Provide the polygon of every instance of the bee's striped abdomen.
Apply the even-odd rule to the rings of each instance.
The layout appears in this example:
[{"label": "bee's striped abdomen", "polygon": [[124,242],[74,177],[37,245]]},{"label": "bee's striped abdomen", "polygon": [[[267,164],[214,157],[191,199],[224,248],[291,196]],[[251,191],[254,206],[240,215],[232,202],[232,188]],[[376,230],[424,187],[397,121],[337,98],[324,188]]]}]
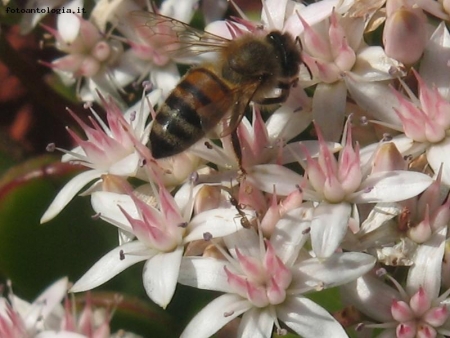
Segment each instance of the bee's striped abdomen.
[{"label": "bee's striped abdomen", "polygon": [[162,158],[178,154],[186,149],[204,136],[206,132],[216,125],[225,114],[227,112],[213,105],[224,100],[230,92],[229,87],[215,74],[207,68],[195,68],[190,70],[177,86],[170,94],[160,109],[153,124],[150,136],[150,147],[154,158]]}]

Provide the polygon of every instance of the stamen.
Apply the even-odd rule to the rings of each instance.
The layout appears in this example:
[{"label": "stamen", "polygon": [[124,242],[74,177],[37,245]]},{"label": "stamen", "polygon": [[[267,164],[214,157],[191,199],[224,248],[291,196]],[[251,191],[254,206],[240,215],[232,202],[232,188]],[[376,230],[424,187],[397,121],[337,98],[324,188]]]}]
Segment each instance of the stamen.
[{"label": "stamen", "polygon": [[365,325],[366,327],[365,323],[358,323],[355,327],[355,331],[358,332],[359,332],[365,329]]},{"label": "stamen", "polygon": [[372,187],[366,187],[363,192],[366,193],[370,193],[374,188],[374,186],[370,186]]},{"label": "stamen", "polygon": [[277,335],[282,336],[288,335],[287,334],[287,330],[283,328],[277,328]]},{"label": "stamen", "polygon": [[224,317],[228,317],[233,315],[234,313],[234,311],[229,311],[231,312],[224,312]]},{"label": "stamen", "polygon": [[391,134],[387,133],[384,133],[382,138],[382,142],[388,142],[392,141],[393,138]]},{"label": "stamen", "polygon": [[203,238],[205,241],[209,241],[213,239],[213,235],[211,233],[207,232],[206,232],[204,233],[203,234]]},{"label": "stamen", "polygon": [[382,277],[386,275],[387,273],[386,269],[382,268],[378,269],[375,272],[377,277],[381,278]]},{"label": "stamen", "polygon": [[142,86],[144,89],[144,91],[150,91],[152,90],[154,86],[152,82],[150,81],[144,81],[143,83],[142,81]]},{"label": "stamen", "polygon": [[130,115],[130,122],[131,122],[135,121],[137,113],[136,111],[132,111]]},{"label": "stamen", "polygon": [[46,147],[46,151],[49,152],[54,152],[56,148],[55,143],[49,143]]},{"label": "stamen", "polygon": [[249,19],[236,3],[232,0],[228,0],[232,5],[235,9],[239,15],[239,16],[245,20],[250,21]]},{"label": "stamen", "polygon": [[198,182],[199,178],[199,176],[198,172],[194,171],[196,172],[191,173],[190,178],[189,178],[192,184],[196,184]]}]

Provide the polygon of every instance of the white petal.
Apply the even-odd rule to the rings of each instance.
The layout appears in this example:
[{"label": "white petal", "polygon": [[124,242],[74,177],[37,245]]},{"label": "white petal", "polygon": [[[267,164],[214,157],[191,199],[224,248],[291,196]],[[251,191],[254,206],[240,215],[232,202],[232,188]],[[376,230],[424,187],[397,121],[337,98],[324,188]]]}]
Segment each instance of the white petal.
[{"label": "white petal", "polygon": [[391,287],[390,287],[381,280],[369,274],[368,274],[352,282],[351,282],[340,287],[342,295],[342,299],[345,299],[346,303],[355,305],[359,310],[373,319],[380,322],[389,322],[393,320],[391,313],[392,300],[394,299],[401,300],[401,296],[397,290]]},{"label": "white petal", "polygon": [[[304,141],[294,142],[286,145],[283,149],[283,164],[296,162],[300,159],[307,160],[302,148],[300,148],[300,144],[305,147],[309,153],[313,158],[318,156],[320,150],[320,146],[318,140],[306,140]],[[334,142],[327,142],[327,146],[329,150],[333,153],[339,152],[342,148],[341,144]]]},{"label": "white petal", "polygon": [[134,37],[136,33],[130,33],[131,27],[130,20],[127,16],[128,13],[142,9],[135,3],[130,1],[116,0],[97,0],[95,5],[90,14],[89,19],[103,32],[107,30],[108,23],[117,28],[123,37],[128,38]]},{"label": "white petal", "polygon": [[82,88],[80,92],[80,97],[82,101],[99,101],[99,95],[93,93],[99,92],[104,97],[111,96],[122,111],[126,111],[128,106],[120,95],[118,91],[119,86],[118,86],[107,72],[101,72],[89,78],[86,78],[86,83]]},{"label": "white petal", "polygon": [[281,138],[287,142],[302,132],[308,127],[312,120],[312,115],[310,106],[311,104],[311,99],[306,94],[300,85],[291,90],[290,94],[286,102],[272,114],[271,115],[266,122],[266,126],[269,138],[269,139],[274,140]]},{"label": "white petal", "polygon": [[180,271],[178,279],[179,283],[201,289],[211,290],[225,292],[233,292],[233,291],[227,281],[227,276],[224,269],[228,262],[213,258],[203,257],[184,257],[181,262]]},{"label": "white petal", "polygon": [[[321,21],[330,16],[331,12],[343,1],[333,0],[328,1],[321,1],[313,3],[303,8],[300,12],[300,14],[305,21],[310,25],[316,24]],[[291,15],[286,21],[284,26],[284,30],[291,32],[292,36],[297,36],[301,34],[304,30],[303,26],[300,21],[296,15]]]},{"label": "white petal", "polygon": [[171,17],[183,22],[187,23],[191,20],[193,13],[195,7],[197,6],[198,0],[187,0],[181,2],[177,0],[166,0],[161,4],[160,13],[163,15]]},{"label": "white petal", "polygon": [[[130,83],[134,80],[140,76],[144,76],[144,74],[147,74],[157,67],[152,64],[147,61],[149,60],[143,60],[137,57],[133,50],[129,49],[122,54],[115,65],[111,72],[112,77],[116,83],[123,87]],[[123,35],[131,35],[123,29],[119,29]],[[154,104],[159,102],[157,101],[151,101]],[[122,0],[122,4],[124,1]]]},{"label": "white petal", "polygon": [[306,230],[310,227],[313,213],[313,207],[309,204],[305,204],[305,206],[290,211],[286,214],[277,223],[274,231],[270,239],[271,243],[276,250],[277,255],[287,266],[291,266],[297,258],[299,252],[309,237],[309,236]]},{"label": "white petal", "polygon": [[59,192],[55,198],[42,217],[40,221],[42,223],[48,222],[61,212],[61,211],[84,186],[89,182],[99,177],[104,172],[95,170],[89,170],[76,176],[69,181]]},{"label": "white petal", "polygon": [[387,222],[389,221],[401,213],[402,206],[397,203],[380,203],[373,207],[369,214],[362,224],[361,229],[358,235],[366,234],[377,229]]},{"label": "white petal", "polygon": [[236,208],[221,208],[219,209],[209,210],[196,215],[189,224],[186,230],[188,234],[185,236],[184,241],[186,243],[194,240],[203,239],[205,233],[210,233],[214,238],[228,235],[242,229],[242,225],[240,223],[240,219],[237,215]]},{"label": "white petal", "polygon": [[398,99],[396,98],[386,82],[373,82],[364,81],[363,78],[352,73],[346,73],[344,79],[348,90],[353,98],[360,107],[362,109],[369,112],[375,118],[381,121],[392,124],[400,127],[402,124],[393,108],[399,107]]},{"label": "white petal", "polygon": [[305,283],[310,283],[312,280],[321,284],[326,288],[338,286],[355,280],[372,269],[377,260],[374,257],[368,254],[353,252],[347,253],[335,253],[324,261],[317,258],[312,258],[304,261],[294,266],[294,280],[289,289],[298,289],[306,287]]},{"label": "white petal", "polygon": [[296,185],[300,184],[302,180],[302,176],[287,168],[276,164],[267,164],[263,165],[257,165],[252,167],[247,173],[246,179],[261,190],[269,193],[273,193],[275,187],[277,195],[286,196],[294,190],[296,189]]},{"label": "white petal", "polygon": [[[147,94],[145,98],[140,100],[126,110],[124,116],[131,125],[136,135],[139,137],[139,141],[144,144],[147,144],[148,140],[148,132],[146,136],[145,134],[146,122],[150,114],[149,104],[154,107],[160,100],[162,94],[161,90],[156,89]],[[130,117],[135,114],[136,113],[135,119]]]},{"label": "white petal", "polygon": [[[70,290],[70,292],[80,292],[92,289],[106,282],[130,266],[138,262],[149,259],[155,253],[151,251],[138,241],[134,241],[115,248],[104,256],[98,261],[76,282]],[[125,255],[124,259],[120,258]]]},{"label": "white petal", "polygon": [[111,165],[108,171],[109,171],[110,174],[121,176],[129,176],[134,177],[139,169],[140,157],[137,152],[133,152],[125,157],[119,161]]},{"label": "white petal", "polygon": [[412,295],[418,291],[420,287],[423,287],[430,299],[434,299],[438,297],[441,284],[441,277],[442,261],[444,254],[447,228],[446,226],[433,234],[429,240],[418,247],[414,257],[414,265],[409,269],[406,288],[409,294]]},{"label": "white petal", "polygon": [[[73,42],[78,35],[80,28],[80,18],[76,15],[72,13],[62,13],[57,16],[57,28],[63,40],[68,43]],[[73,0],[63,6],[66,8],[70,8],[75,14],[78,8],[83,8],[83,0]]]},{"label": "white petal", "polygon": [[281,0],[276,1],[272,0],[267,0],[263,2],[263,7],[261,15],[261,20],[264,24],[269,30],[282,30],[284,25],[287,0]]},{"label": "white petal", "polygon": [[237,335],[237,337],[245,338],[264,337],[271,337],[273,329],[274,322],[274,318],[270,315],[269,307],[264,308],[253,308],[246,312],[242,317],[242,318]]},{"label": "white petal", "polygon": [[152,301],[164,308],[169,304],[174,294],[180,268],[180,264],[184,249],[183,247],[178,247],[175,251],[166,253],[160,253],[154,256],[147,261],[144,267],[143,276],[143,281],[146,292]]},{"label": "white petal", "polygon": [[170,63],[163,68],[159,67],[154,67],[150,75],[150,81],[154,84],[155,88],[162,90],[162,96],[165,97],[173,90],[180,80],[180,76],[177,68],[175,63]]},{"label": "white petal", "polygon": [[338,247],[339,246],[347,231],[348,223],[351,211],[351,207],[349,203],[331,204],[321,203],[314,211],[314,215],[311,224],[311,236],[312,248],[317,257],[323,258],[331,256]]},{"label": "white petal", "polygon": [[[20,23],[20,30],[21,34],[25,35],[29,33],[45,15],[47,15],[46,11],[43,11],[43,13],[37,13],[22,15]],[[65,0],[29,0],[26,5],[26,9],[47,8],[48,6],[50,10],[63,4]]]},{"label": "white petal", "polygon": [[313,99],[313,117],[323,134],[326,141],[339,141],[342,134],[345,116],[347,93],[347,89],[343,81],[339,81],[331,84],[320,83],[316,88]]},{"label": "white petal", "polygon": [[361,185],[358,193],[354,194],[350,199],[353,203],[367,203],[394,202],[404,200],[416,196],[422,192],[433,182],[432,178],[422,173],[398,170],[394,171],[373,173]]},{"label": "white petal", "polygon": [[434,32],[429,41],[425,49],[424,54],[420,63],[420,74],[429,87],[436,86],[441,94],[446,100],[450,100],[450,89],[448,85],[448,80],[450,77],[450,70],[448,66],[448,61],[450,58],[450,36],[445,24],[445,22],[441,22],[441,23]]},{"label": "white petal", "polygon": [[194,197],[203,186],[203,184],[200,184],[193,186],[192,182],[187,181],[181,186],[175,194],[174,197],[175,202],[179,209],[183,219],[189,219],[192,214],[194,203]]},{"label": "white petal", "polygon": [[247,300],[245,300],[239,296],[232,294],[225,294],[215,299],[199,312],[190,322],[181,335],[180,338],[207,338],[211,336],[226,324],[238,316],[252,307],[251,303]]},{"label": "white petal", "polygon": [[69,278],[65,277],[60,279],[47,288],[31,305],[28,310],[24,317],[26,322],[26,328],[34,328],[36,324],[39,320],[45,320],[50,313],[54,310],[55,306],[59,305],[64,298],[67,293],[68,283],[68,279]]},{"label": "white petal", "polygon": [[342,337],[348,338],[347,334],[340,324],[324,309],[309,299],[302,297],[292,297],[276,308],[278,318],[285,323],[288,327],[292,329],[298,334],[305,338],[329,337],[338,338]]},{"label": "white petal", "polygon": [[[224,149],[211,142],[209,139],[203,138],[192,146],[189,150],[191,153],[203,159],[207,162],[213,163],[228,170],[237,169],[237,163],[235,158],[230,157]],[[207,142],[213,147],[208,146],[207,148],[204,143]]]},{"label": "white petal", "polygon": [[396,68],[400,67],[400,64],[396,61],[388,57],[385,53],[382,47],[378,46],[365,46],[358,51],[356,62],[352,69],[352,73],[356,74],[364,78],[364,81],[380,81],[393,79],[390,73],[391,68],[395,67]]},{"label": "white petal", "polygon": [[445,140],[437,144],[433,144],[428,150],[426,155],[429,163],[432,168],[435,172],[438,172],[441,165],[443,165],[442,178],[442,182],[445,184],[450,185],[450,138],[447,137]]},{"label": "white petal", "polygon": [[240,253],[246,256],[255,257],[261,257],[261,244],[260,239],[258,235],[254,229],[242,229],[239,231],[234,233],[227,236],[223,238],[224,243],[233,258],[237,259],[236,247],[240,252]]},{"label": "white petal", "polygon": [[[352,15],[343,15],[340,20],[340,24],[345,31],[346,35],[347,42],[350,48],[354,50],[358,55],[364,43],[363,38],[364,31],[365,27],[365,23],[362,17],[356,17]],[[340,5],[340,9],[337,13],[344,13],[348,12],[342,7]],[[355,0],[350,0],[351,3]]]},{"label": "white petal", "polygon": [[130,216],[137,219],[139,218],[139,214],[135,204],[129,195],[101,191],[99,192],[94,192],[91,197],[91,204],[95,212],[99,214],[101,218],[128,232],[132,232],[132,227],[118,206],[120,205]]}]

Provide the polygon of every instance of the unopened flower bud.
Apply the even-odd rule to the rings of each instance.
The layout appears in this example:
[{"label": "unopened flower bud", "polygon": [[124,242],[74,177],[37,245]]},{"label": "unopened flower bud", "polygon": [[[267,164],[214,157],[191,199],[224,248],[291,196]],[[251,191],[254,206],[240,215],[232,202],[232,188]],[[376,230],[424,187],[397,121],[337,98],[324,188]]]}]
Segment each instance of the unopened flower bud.
[{"label": "unopened flower bud", "polygon": [[383,143],[377,150],[374,156],[374,159],[372,163],[372,173],[387,171],[396,170],[407,170],[407,163],[400,152],[398,150],[395,144],[391,142],[387,143]]},{"label": "unopened flower bud", "polygon": [[210,186],[206,185],[201,187],[197,194],[195,198],[194,207],[194,211],[196,215],[204,211],[210,210],[218,208],[221,202],[221,192],[220,187],[216,186]]},{"label": "unopened flower bud", "polygon": [[396,9],[390,13],[388,12],[383,34],[383,41],[386,54],[391,57],[407,65],[411,65],[418,61],[424,50],[427,41],[426,28],[426,17],[421,8],[413,8],[406,5]]}]

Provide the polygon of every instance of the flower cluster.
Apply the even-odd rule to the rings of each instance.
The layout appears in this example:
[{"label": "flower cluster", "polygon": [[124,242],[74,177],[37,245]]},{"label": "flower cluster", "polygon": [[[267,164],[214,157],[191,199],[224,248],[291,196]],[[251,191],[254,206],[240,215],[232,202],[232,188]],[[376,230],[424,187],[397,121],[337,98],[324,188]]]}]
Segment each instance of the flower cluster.
[{"label": "flower cluster", "polygon": [[[109,309],[93,307],[89,294],[88,293],[83,310],[79,314],[74,310],[75,308],[66,296],[67,290],[69,286],[67,278],[63,278],[55,282],[39,295],[35,301],[31,304],[13,294],[11,291],[8,297],[0,297],[0,337],[11,338],[118,338],[141,338],[134,334],[122,331],[111,335],[110,324],[111,315]],[[60,304],[64,299],[64,305]]]},{"label": "flower cluster", "polygon": [[[71,150],[56,148],[65,153],[61,161],[80,164],[88,169],[66,183],[42,217],[42,223],[53,219],[89,183],[85,191],[98,218],[118,229],[118,245],[95,263],[69,290],[76,293],[96,288],[138,262],[144,262],[142,284],[149,298],[164,309],[169,305],[179,284],[222,293],[193,317],[180,336],[185,337],[209,337],[221,330],[236,337],[268,337],[292,332],[304,337],[347,337],[352,330],[374,332],[382,337],[441,337],[450,335],[449,292],[440,288],[449,284],[447,230],[450,223],[450,102],[449,33],[445,24],[450,17],[448,2],[427,0],[346,1],[324,0],[307,6],[293,0],[263,0],[260,21],[251,21],[236,7],[240,17],[219,21],[228,3],[220,0],[199,2],[167,0],[151,11],[163,16],[149,16],[133,1],[98,1],[88,19],[72,14],[65,23],[59,17],[57,29],[46,27],[65,56],[46,64],[66,79],[81,81],[80,98],[85,101],[98,100],[106,111],[106,122],[89,106],[92,116],[87,124],[73,114],[85,137],[67,128],[77,147]],[[255,76],[252,83],[233,83],[231,73],[243,73],[238,58],[225,53],[217,59],[222,47],[216,41],[262,39],[269,34],[268,43],[287,48],[271,31],[291,35],[298,53],[241,56],[271,65],[288,64],[296,54],[294,79],[274,68]],[[153,158],[149,145],[154,124],[167,132],[168,144],[178,144],[202,127],[201,140],[177,155],[166,158]],[[327,308],[309,298],[310,293],[320,298],[325,289],[339,287],[343,304],[356,308],[365,319],[350,323],[331,314]],[[4,302],[0,312],[0,331],[15,337],[30,330],[16,313],[10,303]],[[120,91],[132,82],[150,81],[140,101],[128,109]],[[187,25],[198,8],[207,17],[205,35]],[[201,62],[196,76],[180,78],[177,63]],[[274,96],[259,98],[260,89],[270,84]],[[237,99],[229,104],[229,97],[214,101],[222,89]],[[382,32],[382,43],[373,42],[375,32]],[[223,109],[223,117],[209,129],[209,125]],[[221,88],[211,93],[204,83]],[[207,82],[203,77],[211,73],[215,80]],[[265,79],[280,72],[275,82]],[[115,34],[105,30],[113,25]],[[398,269],[385,273],[392,265]]]}]

